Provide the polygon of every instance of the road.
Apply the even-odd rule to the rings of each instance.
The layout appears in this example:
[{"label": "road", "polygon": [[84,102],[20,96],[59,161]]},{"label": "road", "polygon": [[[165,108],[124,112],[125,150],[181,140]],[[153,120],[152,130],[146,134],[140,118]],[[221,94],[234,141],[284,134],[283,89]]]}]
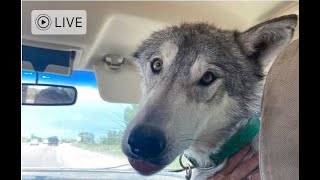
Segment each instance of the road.
[{"label": "road", "polygon": [[22,144],[21,152],[21,166],[26,167],[49,168],[47,167],[54,168],[102,168],[118,166],[123,165],[129,163],[125,157],[121,157],[121,158],[89,151],[85,150],[72,146],[69,144],[61,144],[57,146],[49,146],[45,144],[40,144],[37,146],[32,146],[28,144]]},{"label": "road", "polygon": [[[131,166],[128,163],[127,159],[124,157],[119,158],[111,155],[107,155],[93,152],[72,146],[69,144],[62,144],[58,146],[50,146],[43,144],[36,146],[32,146],[28,144],[22,144],[21,164],[22,168],[22,179],[25,180],[62,179],[67,179],[71,180],[73,179],[80,180],[108,179],[127,180],[131,179],[152,180],[160,180],[164,179],[171,180],[179,180],[184,179],[184,171],[178,173],[162,172],[152,176],[142,176],[135,172]],[[71,168],[81,171],[46,171],[47,169],[64,168]],[[117,166],[121,166],[116,168],[112,168],[108,170],[91,172],[90,170],[94,168],[102,168],[115,167]],[[81,168],[88,168],[90,171],[82,171]],[[125,171],[118,171],[123,170]]]}]

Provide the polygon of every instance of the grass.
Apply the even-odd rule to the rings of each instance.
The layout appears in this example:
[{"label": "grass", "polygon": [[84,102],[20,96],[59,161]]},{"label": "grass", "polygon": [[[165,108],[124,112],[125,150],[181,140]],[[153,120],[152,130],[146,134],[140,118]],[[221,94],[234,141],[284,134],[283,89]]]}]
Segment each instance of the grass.
[{"label": "grass", "polygon": [[[104,154],[113,156],[126,158],[124,154],[122,153],[121,149],[120,144],[115,145],[99,144],[91,144],[77,143],[73,143],[72,145],[79,148],[87,150]],[[181,169],[181,167],[179,161],[179,157],[177,157],[173,162],[166,167],[166,168],[171,169]],[[184,157],[183,160],[184,165],[186,161]]]}]

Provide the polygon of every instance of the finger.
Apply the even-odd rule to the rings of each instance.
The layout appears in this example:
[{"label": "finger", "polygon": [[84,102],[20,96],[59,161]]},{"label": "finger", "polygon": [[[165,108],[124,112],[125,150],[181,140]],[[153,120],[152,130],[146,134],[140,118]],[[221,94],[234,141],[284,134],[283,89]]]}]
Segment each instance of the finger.
[{"label": "finger", "polygon": [[260,172],[258,170],[258,172],[247,177],[249,178],[246,179],[251,180],[261,180]]},{"label": "finger", "polygon": [[242,179],[246,177],[254,170],[258,167],[259,164],[258,153],[251,158],[242,163],[231,173],[230,178],[231,179]]},{"label": "finger", "polygon": [[219,174],[222,174],[227,175],[234,171],[234,170],[239,164],[247,154],[248,153],[250,149],[250,145],[248,145],[243,148],[237,153],[228,159],[226,167],[225,167],[221,170]]},{"label": "finger", "polygon": [[208,178],[208,180],[224,180],[225,178],[226,177],[222,174],[219,173],[217,174],[212,177]]}]

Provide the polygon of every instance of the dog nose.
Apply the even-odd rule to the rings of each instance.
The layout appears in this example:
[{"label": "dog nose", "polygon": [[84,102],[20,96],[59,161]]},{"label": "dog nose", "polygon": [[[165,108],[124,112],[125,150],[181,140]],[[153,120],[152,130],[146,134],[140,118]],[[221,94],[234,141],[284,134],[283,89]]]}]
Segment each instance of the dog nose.
[{"label": "dog nose", "polygon": [[141,126],[139,127],[134,129],[130,135],[128,139],[128,143],[133,154],[143,158],[147,158],[156,157],[161,154],[161,153],[164,149],[166,144],[166,141],[163,132],[156,128],[148,126]]}]

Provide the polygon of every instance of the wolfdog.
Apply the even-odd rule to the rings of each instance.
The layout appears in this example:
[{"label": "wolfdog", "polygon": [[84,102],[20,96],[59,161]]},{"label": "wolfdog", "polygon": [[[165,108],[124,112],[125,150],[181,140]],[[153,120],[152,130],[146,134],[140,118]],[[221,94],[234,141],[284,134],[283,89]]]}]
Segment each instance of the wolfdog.
[{"label": "wolfdog", "polygon": [[[132,167],[143,175],[151,175],[161,170],[176,159],[180,154],[184,154],[189,160],[193,159],[194,168],[191,179],[205,179],[213,175],[224,167],[229,157],[224,157],[219,165],[213,159],[211,155],[220,152],[224,144],[244,127],[252,116],[260,111],[265,78],[273,61],[282,50],[291,42],[298,19],[297,15],[286,15],[259,24],[243,32],[235,30],[223,30],[207,23],[185,23],[178,25],[174,25],[153,33],[148,39],[144,40],[133,55],[139,68],[139,72],[143,77],[142,89],[143,93],[137,114],[127,127],[122,142],[122,149]],[[245,159],[250,157],[258,151],[258,132],[250,141],[251,151]]]}]

